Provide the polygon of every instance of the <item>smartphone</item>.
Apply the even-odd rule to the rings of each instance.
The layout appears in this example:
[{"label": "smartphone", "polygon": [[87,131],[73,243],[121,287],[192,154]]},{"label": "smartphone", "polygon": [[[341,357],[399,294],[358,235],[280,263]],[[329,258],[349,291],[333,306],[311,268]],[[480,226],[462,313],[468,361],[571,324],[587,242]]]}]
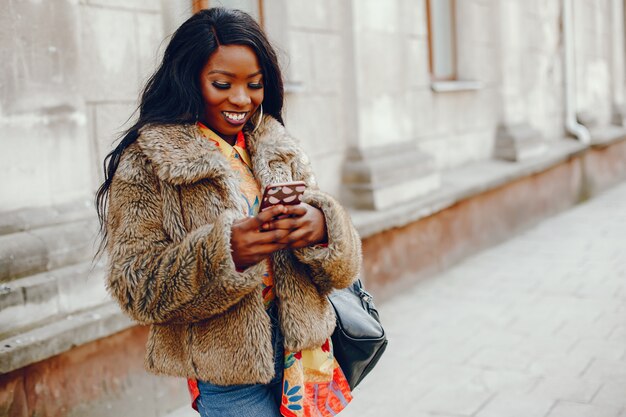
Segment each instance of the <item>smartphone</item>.
[{"label": "smartphone", "polygon": [[278,204],[287,205],[295,205],[301,202],[302,195],[306,189],[306,184],[302,181],[295,181],[293,182],[270,184],[266,187],[261,201],[260,212],[270,207]]}]

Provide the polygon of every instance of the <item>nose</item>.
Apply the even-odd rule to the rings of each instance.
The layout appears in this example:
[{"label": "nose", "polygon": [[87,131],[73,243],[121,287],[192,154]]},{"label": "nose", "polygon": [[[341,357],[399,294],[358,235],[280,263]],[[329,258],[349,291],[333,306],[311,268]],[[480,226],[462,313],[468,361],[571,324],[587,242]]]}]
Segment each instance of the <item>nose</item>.
[{"label": "nose", "polygon": [[238,88],[232,88],[232,93],[229,98],[229,101],[234,105],[239,107],[243,107],[251,103],[251,99],[247,92],[245,88],[242,87]]}]

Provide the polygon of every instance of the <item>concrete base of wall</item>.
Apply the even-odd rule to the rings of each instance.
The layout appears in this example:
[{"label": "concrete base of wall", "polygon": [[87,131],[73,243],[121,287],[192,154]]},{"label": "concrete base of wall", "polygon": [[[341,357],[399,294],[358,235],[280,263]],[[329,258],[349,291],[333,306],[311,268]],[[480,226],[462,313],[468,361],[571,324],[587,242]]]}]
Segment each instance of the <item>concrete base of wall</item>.
[{"label": "concrete base of wall", "polygon": [[599,144],[549,169],[514,181],[458,202],[452,206],[404,226],[384,231],[363,239],[364,262],[363,273],[367,288],[379,301],[387,299],[420,280],[443,270],[472,254],[498,243],[545,218],[568,208],[595,195],[626,178],[626,140],[607,144]]},{"label": "concrete base of wall", "polygon": [[502,241],[513,234],[543,218],[567,208],[579,201],[583,182],[579,160],[572,160],[539,174],[519,180],[458,203],[435,214],[403,227],[389,230],[367,238],[363,241],[365,279],[369,291],[373,292],[378,299],[385,299],[414,284],[418,279],[433,275],[477,251]]},{"label": "concrete base of wall", "polygon": [[0,417],[85,417],[137,416],[146,417],[160,417],[181,406],[189,397],[186,388],[186,381],[181,378],[160,377],[147,374],[143,367],[144,348],[147,337],[147,327],[136,326],[103,339],[83,345],[51,358],[0,376]]}]

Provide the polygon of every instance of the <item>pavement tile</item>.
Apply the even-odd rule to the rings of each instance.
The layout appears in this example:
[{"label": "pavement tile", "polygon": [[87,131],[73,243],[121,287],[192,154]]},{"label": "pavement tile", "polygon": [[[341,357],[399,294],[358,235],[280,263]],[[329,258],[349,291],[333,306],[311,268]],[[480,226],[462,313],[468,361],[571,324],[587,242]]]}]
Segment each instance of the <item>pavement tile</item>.
[{"label": "pavement tile", "polygon": [[490,347],[479,352],[467,362],[470,365],[488,369],[498,369],[518,371],[524,371],[529,367],[533,360],[532,355],[526,352],[521,352],[508,348]]},{"label": "pavement tile", "polygon": [[626,362],[619,360],[612,360],[596,359],[585,372],[583,376],[586,378],[600,379],[606,381],[613,381],[617,382],[619,381],[626,382]]},{"label": "pavement tile", "polygon": [[502,350],[519,350],[524,340],[524,336],[504,330],[497,330],[486,328],[476,332],[464,342],[464,343],[470,355],[466,357],[465,363],[474,366],[471,362],[474,358],[478,357],[482,352],[489,349]]},{"label": "pavement tile", "polygon": [[421,369],[417,370],[415,377],[421,380],[426,381],[433,387],[445,386],[448,387],[464,387],[470,385],[470,383],[480,372],[480,370],[466,366],[453,365],[449,365],[441,363],[432,363]]},{"label": "pavement tile", "polygon": [[409,377],[387,374],[376,374],[372,373],[353,391],[353,402],[341,413],[341,417],[377,417],[383,415],[411,415],[428,416],[424,411],[414,411],[416,403],[421,401],[425,394],[433,389],[432,382],[425,380],[413,375]]},{"label": "pavement tile", "polygon": [[188,405],[185,406],[180,408],[166,415],[168,416],[165,417],[198,417],[199,414]]},{"label": "pavement tile", "polygon": [[579,342],[579,339],[575,337],[561,337],[553,335],[529,335],[520,342],[518,348],[520,349],[532,352],[537,356],[544,355],[563,355],[564,352],[571,352],[572,348]]},{"label": "pavement tile", "polygon": [[529,395],[523,395],[506,393],[504,394],[498,394],[487,403],[485,407],[478,412],[474,417],[544,417],[554,405],[555,400],[546,398]]},{"label": "pavement tile", "polygon": [[626,352],[626,344],[621,342],[598,339],[581,339],[573,346],[569,353],[574,354],[583,354],[598,359],[618,360],[622,358]]},{"label": "pavement tile", "polygon": [[539,336],[546,337],[554,335],[564,324],[565,320],[561,317],[557,316],[555,309],[551,306],[547,309],[541,309],[536,305],[527,305],[519,313],[515,311],[514,318],[510,324],[510,329],[522,335],[529,336]]},{"label": "pavement tile", "polygon": [[546,377],[550,376],[561,377],[568,377],[575,378],[581,376],[591,365],[594,359],[586,354],[567,354],[565,351],[561,354],[546,354],[538,358],[530,365],[529,370],[532,374]]},{"label": "pavement tile", "polygon": [[415,352],[408,352],[408,357],[415,361],[421,362],[425,365],[435,363],[450,365],[463,365],[473,355],[477,348],[468,343],[459,343],[455,344],[448,341],[436,341]]},{"label": "pavement tile", "polygon": [[494,392],[504,392],[514,394],[525,394],[534,389],[537,384],[541,381],[540,377],[534,376],[524,372],[497,369],[495,370],[483,370],[466,383],[473,389]]},{"label": "pavement tile", "polygon": [[473,416],[493,395],[493,393],[476,391],[462,388],[452,389],[445,387],[437,387],[420,399],[415,405],[416,409],[436,414],[449,414],[461,416]]},{"label": "pavement tile", "polygon": [[617,407],[626,408],[626,382],[606,382],[593,399],[593,404]]},{"label": "pavement tile", "polygon": [[622,325],[620,326],[616,326],[611,333],[608,338],[610,341],[621,342],[625,343],[626,345],[626,325]]},{"label": "pavement tile", "polygon": [[594,405],[592,404],[585,404],[570,402],[558,402],[546,417],[618,417],[621,411],[619,408]]},{"label": "pavement tile", "polygon": [[555,331],[555,335],[560,336],[571,336],[605,339],[610,340],[610,336],[616,331],[617,323],[593,322],[583,323],[576,319],[572,319],[565,322],[560,328]]},{"label": "pavement tile", "polygon": [[589,403],[598,392],[602,384],[601,381],[586,380],[579,378],[554,377],[550,376],[541,380],[536,386],[531,393],[538,397],[584,403]]}]

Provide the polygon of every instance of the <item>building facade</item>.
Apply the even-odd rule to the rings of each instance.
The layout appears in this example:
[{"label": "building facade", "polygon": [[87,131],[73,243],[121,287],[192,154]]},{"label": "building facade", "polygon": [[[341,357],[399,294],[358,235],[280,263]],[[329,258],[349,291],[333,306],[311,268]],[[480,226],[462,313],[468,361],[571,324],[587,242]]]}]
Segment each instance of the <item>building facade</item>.
[{"label": "building facade", "polygon": [[286,91],[285,121],[288,130],[300,140],[311,159],[320,187],[340,199],[351,211],[365,244],[364,278],[383,298],[413,281],[406,277],[430,274],[548,214],[567,207],[626,176],[624,0],[282,0],[4,0],[0,24],[0,174],[0,416],[78,415],[90,409],[90,415],[160,415],[185,401],[184,381],[146,377],[142,372],[141,358],[146,332],[124,318],[103,289],[102,263],[92,263],[96,226],[93,193],[103,178],[101,162],[132,118],[142,86],[155,69],[171,32],[197,9],[219,5],[247,10],[260,21],[278,50],[284,72]]}]

